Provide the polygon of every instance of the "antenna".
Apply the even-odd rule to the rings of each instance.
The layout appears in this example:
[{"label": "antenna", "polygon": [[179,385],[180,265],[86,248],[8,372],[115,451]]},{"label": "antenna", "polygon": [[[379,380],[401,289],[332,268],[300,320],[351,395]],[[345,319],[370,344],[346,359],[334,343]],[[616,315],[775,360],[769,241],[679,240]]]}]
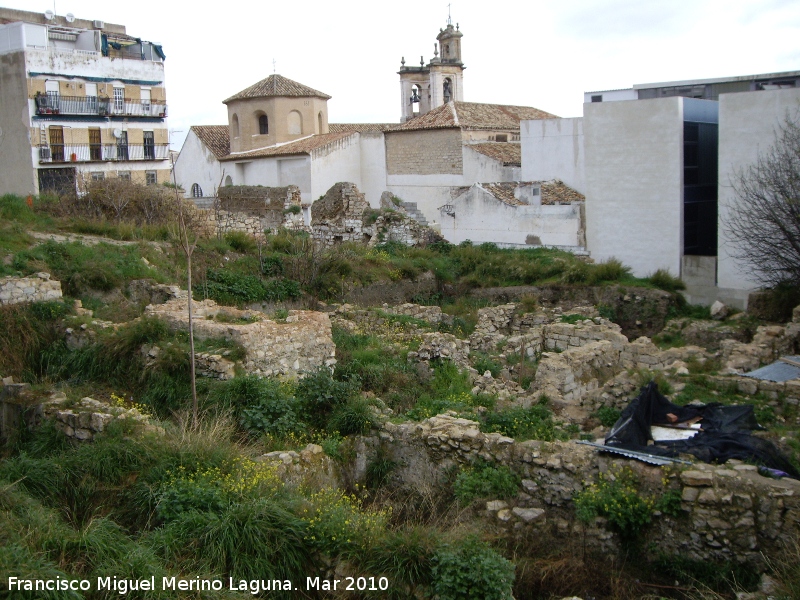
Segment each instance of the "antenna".
[{"label": "antenna", "polygon": [[276,61],[273,57],[272,64],[273,62],[273,74],[276,74]]},{"label": "antenna", "polygon": [[75,21],[75,17],[73,13],[67,13],[65,16],[66,21],[70,23],[72,23]]}]

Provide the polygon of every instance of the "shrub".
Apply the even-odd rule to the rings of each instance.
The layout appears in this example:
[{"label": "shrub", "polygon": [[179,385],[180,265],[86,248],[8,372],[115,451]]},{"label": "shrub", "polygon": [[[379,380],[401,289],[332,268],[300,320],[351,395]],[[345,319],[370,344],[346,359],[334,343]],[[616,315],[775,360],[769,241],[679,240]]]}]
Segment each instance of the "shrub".
[{"label": "shrub", "polygon": [[367,464],[366,475],[366,484],[368,488],[378,488],[387,483],[389,476],[393,470],[397,467],[397,463],[386,456],[384,452],[379,450],[375,458]]},{"label": "shrub", "polygon": [[653,499],[644,497],[638,493],[638,482],[634,473],[629,467],[613,472],[611,476],[600,472],[599,480],[573,496],[577,517],[585,523],[590,523],[598,516],[605,517],[613,528],[624,538],[630,539],[636,537],[644,526],[650,523],[655,503]]},{"label": "shrub", "polygon": [[338,432],[342,435],[361,434],[366,434],[376,423],[375,417],[372,408],[366,399],[362,398],[350,398],[343,404],[337,405],[332,411],[328,425],[329,430]]},{"label": "shrub", "polygon": [[332,411],[337,407],[346,403],[355,396],[358,390],[357,382],[351,381],[339,381],[335,380],[329,370],[323,366],[308,374],[298,382],[296,393],[304,418],[311,424],[317,427],[324,428]]},{"label": "shrub", "polygon": [[648,278],[652,285],[660,289],[670,292],[674,292],[686,289],[684,282],[678,277],[673,276],[668,270],[662,269],[658,269],[652,274]]},{"label": "shrub", "polygon": [[510,498],[516,496],[520,483],[520,478],[507,467],[501,465],[496,466],[481,460],[459,472],[454,483],[454,492],[459,501],[465,505],[479,498]]},{"label": "shrub", "polygon": [[619,281],[629,276],[631,271],[630,267],[623,265],[622,262],[615,258],[611,258],[596,265],[592,268],[588,278],[589,284],[595,284],[608,281]]},{"label": "shrub", "polygon": [[226,384],[226,389],[217,393],[217,397],[234,406],[239,416],[239,422],[244,430],[254,436],[266,434],[281,437],[293,432],[298,433],[304,429],[299,420],[297,401],[290,386],[277,380],[260,378],[252,375],[235,378]]},{"label": "shrub", "polygon": [[488,412],[481,420],[481,430],[488,432],[496,432],[520,440],[533,439],[547,441],[553,441],[559,439],[564,439],[568,437],[566,433],[556,429],[550,410],[542,405],[535,405],[527,408],[517,407],[497,412]]},{"label": "shrub", "polygon": [[615,424],[621,415],[621,411],[619,409],[609,406],[603,406],[596,411],[593,416],[599,419],[603,426],[609,428]]},{"label": "shrub", "polygon": [[497,378],[501,370],[501,365],[497,362],[493,360],[487,355],[480,353],[475,353],[477,357],[474,363],[474,367],[478,373],[482,374],[487,371],[490,371],[492,377]]},{"label": "shrub", "polygon": [[514,580],[514,565],[476,537],[471,537],[460,543],[445,544],[433,556],[431,569],[432,575],[431,592],[441,600],[470,600],[474,598],[485,600],[511,600]]},{"label": "shrub", "polygon": [[225,234],[224,238],[230,248],[237,252],[244,254],[248,254],[256,251],[257,247],[256,240],[250,235],[241,231],[232,231]]},{"label": "shrub", "polygon": [[221,304],[231,304],[240,305],[258,302],[275,302],[298,298],[303,295],[298,282],[287,279],[273,279],[266,282],[256,275],[247,275],[223,269],[216,270],[209,268],[205,284],[196,286],[195,293],[205,293],[212,299]]}]

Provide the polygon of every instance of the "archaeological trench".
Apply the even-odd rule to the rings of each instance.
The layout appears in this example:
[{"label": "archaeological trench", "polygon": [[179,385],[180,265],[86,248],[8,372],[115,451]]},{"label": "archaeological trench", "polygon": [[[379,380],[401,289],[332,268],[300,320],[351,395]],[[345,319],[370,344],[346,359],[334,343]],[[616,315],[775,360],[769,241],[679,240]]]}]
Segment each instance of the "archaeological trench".
[{"label": "archaeological trench", "polygon": [[[235,322],[235,318],[254,313],[217,305],[212,301],[194,302],[195,336],[233,339],[246,350],[238,365],[221,354],[205,352],[195,357],[199,376],[232,378],[236,369],[261,376],[297,377],[320,365],[335,368],[335,348],[331,333],[332,324],[347,330],[377,330],[392,315],[404,315],[409,325],[400,335],[417,335],[422,342],[407,358],[425,370],[433,361],[450,361],[469,371],[475,393],[495,394],[504,405],[530,406],[546,395],[559,420],[601,443],[606,431],[592,417],[601,407],[624,408],[638,392],[635,373],[645,370],[666,375],[678,391],[689,366],[716,359],[722,367],[711,379],[745,397],[759,395],[778,420],[797,426],[800,380],[777,383],[738,375],[795,351],[800,333],[800,310],[786,326],[760,326],[749,341],[736,340],[735,329],[715,322],[669,321],[665,331],[683,330],[690,345],[662,350],[645,335],[629,340],[618,325],[601,317],[594,305],[575,306],[584,298],[563,299],[564,306],[550,304],[526,313],[521,303],[510,302],[479,310],[477,327],[467,340],[434,330],[451,317],[436,307],[409,304],[385,305],[378,311],[346,304],[329,306],[320,311],[291,310],[280,323],[261,315],[250,322]],[[734,460],[721,464],[675,464],[663,467],[604,453],[573,440],[560,442],[518,441],[497,433],[482,433],[475,422],[445,413],[417,422],[398,422],[379,400],[375,409],[380,427],[354,441],[353,459],[342,467],[312,444],[302,451],[276,451],[260,458],[276,464],[287,482],[311,481],[332,486],[364,482],[368,463],[379,454],[398,465],[390,474],[391,486],[435,494],[448,470],[480,459],[509,467],[522,479],[518,495],[510,500],[487,499],[476,512],[497,530],[511,536],[535,533],[557,545],[577,544],[612,555],[620,551],[620,539],[601,517],[588,524],[577,520],[572,497],[603,474],[625,466],[633,470],[648,489],[658,493],[674,489],[680,497],[680,514],[657,514],[644,533],[653,552],[677,553],[695,560],[738,561],[763,570],[765,558],[779,553],[800,534],[800,482],[794,479],[762,477],[756,465]],[[6,379],[1,393],[4,437],[22,412],[30,426],[52,418],[65,435],[88,443],[114,419],[127,418],[148,421],[134,409],[122,409],[88,398],[69,408],[62,408],[64,395],[57,392],[31,408],[23,400],[26,386]],[[497,349],[539,360],[534,379],[525,390],[511,371],[496,377],[473,369],[475,352],[491,352]],[[145,311],[177,329],[187,329],[186,292],[176,287],[143,284],[155,300]],[[0,299],[5,303],[61,297],[60,284],[43,273],[28,279],[5,278],[0,284]],[[110,323],[84,322],[65,331],[69,347],[79,347]],[[622,305],[660,303],[665,294],[649,290],[620,295]],[[221,313],[233,317],[222,321],[210,318]],[[159,348],[144,348],[153,357]],[[566,321],[564,315],[581,315]]]}]

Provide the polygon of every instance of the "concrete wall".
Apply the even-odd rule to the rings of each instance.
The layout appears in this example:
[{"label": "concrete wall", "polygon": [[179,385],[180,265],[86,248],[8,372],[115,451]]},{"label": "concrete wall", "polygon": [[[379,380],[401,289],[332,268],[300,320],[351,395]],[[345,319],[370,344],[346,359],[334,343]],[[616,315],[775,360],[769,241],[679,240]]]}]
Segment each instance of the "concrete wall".
[{"label": "concrete wall", "polygon": [[190,129],[175,164],[175,172],[177,183],[183,187],[186,196],[191,198],[193,184],[199,184],[205,197],[211,197],[215,195],[216,189],[220,184],[223,168],[226,174],[232,174],[233,168],[231,163],[220,163],[213,154],[197,137],[194,131]]},{"label": "concrete wall", "polygon": [[383,133],[360,133],[359,137],[361,160],[361,183],[360,187],[371,207],[380,208],[380,196],[387,188],[386,157],[386,151]]},{"label": "concrete wall", "polygon": [[521,181],[544,181],[558,179],[577,191],[586,194],[583,118],[565,118],[521,121],[521,143],[522,158]]},{"label": "concrete wall", "polygon": [[479,182],[510,182],[523,180],[521,173],[521,168],[516,166],[504,166],[502,162],[474,150],[468,145],[463,145],[463,175],[465,183],[468,184]]},{"label": "concrete wall", "polygon": [[584,104],[584,134],[585,138],[587,248],[596,262],[615,257],[631,267],[635,276],[645,276],[660,268],[667,269],[674,275],[680,275],[682,250],[683,104],[681,97],[653,100]]},{"label": "concrete wall", "polygon": [[747,277],[740,266],[730,256],[732,242],[726,236],[724,223],[730,208],[736,201],[736,195],[732,185],[736,173],[756,162],[760,154],[766,153],[775,141],[775,133],[790,112],[796,115],[800,105],[800,89],[779,90],[722,94],[719,99],[719,213],[720,223],[718,231],[718,283],[720,299],[743,307],[749,291],[757,287],[756,283]]},{"label": "concrete wall", "polygon": [[37,189],[29,130],[30,118],[27,96],[25,57],[23,52],[17,52],[0,55],[0,175],[0,195],[10,193],[21,195],[36,193]]},{"label": "concrete wall", "polygon": [[[339,182],[351,182],[361,189],[361,150],[359,142],[359,134],[354,134],[345,138],[337,140],[317,149],[312,152],[310,175],[311,186],[309,202],[312,202],[323,195],[335,184]],[[302,200],[306,201],[305,195]]]},{"label": "concrete wall", "polygon": [[580,208],[579,204],[554,206],[530,205],[512,206],[498,200],[479,186],[473,186],[468,191],[452,202],[454,217],[440,212],[438,219],[441,224],[441,233],[449,242],[457,244],[465,240],[470,240],[476,243],[489,242],[520,245],[524,247],[545,246],[578,246],[578,232],[580,228]]}]

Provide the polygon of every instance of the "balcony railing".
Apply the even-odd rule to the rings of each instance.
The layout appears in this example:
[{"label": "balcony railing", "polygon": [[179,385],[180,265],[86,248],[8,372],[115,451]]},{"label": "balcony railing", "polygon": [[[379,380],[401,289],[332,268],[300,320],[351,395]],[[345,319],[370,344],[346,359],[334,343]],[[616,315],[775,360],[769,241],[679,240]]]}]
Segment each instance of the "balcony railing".
[{"label": "balcony railing", "polygon": [[168,158],[169,144],[51,144],[38,146],[39,163],[97,162],[166,160]]},{"label": "balcony railing", "polygon": [[147,101],[88,96],[66,96],[53,94],[35,96],[37,115],[86,115],[99,116],[150,117],[163,118],[167,116],[167,107],[164,101]]}]

